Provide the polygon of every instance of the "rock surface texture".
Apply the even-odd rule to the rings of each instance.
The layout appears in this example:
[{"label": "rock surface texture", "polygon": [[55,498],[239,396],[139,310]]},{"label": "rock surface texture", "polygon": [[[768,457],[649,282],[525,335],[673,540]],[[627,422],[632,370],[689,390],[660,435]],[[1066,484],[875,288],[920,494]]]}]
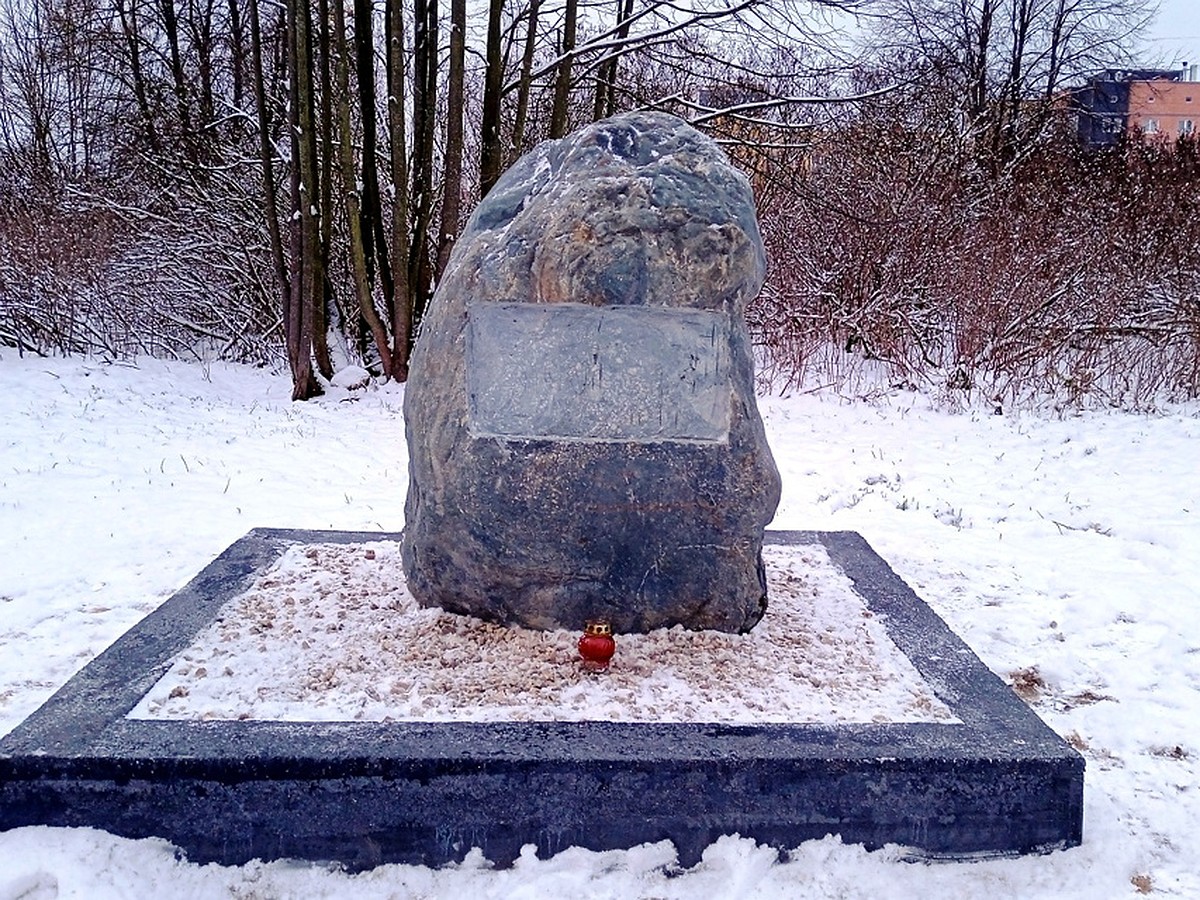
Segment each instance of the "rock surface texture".
[{"label": "rock surface texture", "polygon": [[610,118],[531,151],[501,178],[470,220],[428,311],[412,361],[404,408],[411,470],[401,557],[411,593],[421,604],[535,628],[582,628],[588,619],[607,618],[619,634],[673,625],[734,632],[751,629],[765,611],[766,592],[761,553],[763,531],[778,504],[780,484],[755,403],[751,349],[742,311],[763,284],[765,260],[749,185],[711,141],[673,116],[639,113]]}]

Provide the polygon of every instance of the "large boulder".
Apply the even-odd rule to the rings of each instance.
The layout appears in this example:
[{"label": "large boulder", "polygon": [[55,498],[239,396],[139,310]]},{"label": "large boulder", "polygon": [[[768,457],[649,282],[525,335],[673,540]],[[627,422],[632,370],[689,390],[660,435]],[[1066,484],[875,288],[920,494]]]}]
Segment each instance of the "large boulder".
[{"label": "large boulder", "polygon": [[736,632],[753,628],[766,608],[766,589],[761,557],[763,529],[777,507],[780,485],[755,404],[751,347],[742,312],[761,287],[766,264],[749,185],[713,142],[673,116],[639,113],[614,117],[533,149],[503,176],[473,214],[428,309],[411,364],[404,406],[411,471],[401,558],[411,592],[421,604],[535,628],[581,628],[587,619],[608,619],[619,633],[673,625]]}]

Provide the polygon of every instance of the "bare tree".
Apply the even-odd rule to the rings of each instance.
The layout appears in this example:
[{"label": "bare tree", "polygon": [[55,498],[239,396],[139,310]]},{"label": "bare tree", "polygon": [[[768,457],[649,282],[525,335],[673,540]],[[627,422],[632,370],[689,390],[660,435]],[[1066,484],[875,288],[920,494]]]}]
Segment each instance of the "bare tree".
[{"label": "bare tree", "polygon": [[342,3],[335,1],[332,5],[334,19],[337,95],[337,126],[344,212],[348,230],[347,238],[354,292],[360,314],[374,343],[375,351],[384,367],[384,373],[390,376],[391,356],[387,330],[375,307],[369,268],[369,254],[361,209],[361,195],[356,177],[358,169],[354,154],[353,143],[354,136],[351,112],[350,65],[350,52],[347,39],[347,25]]},{"label": "bare tree", "polygon": [[460,226],[463,186],[462,181],[465,141],[464,128],[466,0],[451,0],[451,25],[447,101],[446,130],[441,218],[438,251],[437,274],[440,279],[448,263]]},{"label": "bare tree", "polygon": [[554,101],[550,127],[550,138],[562,137],[567,131],[567,120],[568,102],[571,91],[572,70],[575,56],[577,34],[578,4],[577,0],[565,0],[559,57],[554,92]]},{"label": "bare tree", "polygon": [[1132,36],[1145,26],[1153,4],[1147,0],[881,0],[872,50],[877,57],[896,61],[898,76],[911,87],[909,94],[928,115],[936,110],[968,139],[994,170],[1002,169],[1034,141],[1050,120],[1054,99],[1067,80],[1128,62]]},{"label": "bare tree", "polygon": [[479,176],[481,196],[486,196],[501,174],[501,163],[503,156],[501,132],[501,115],[502,87],[504,75],[504,56],[502,44],[502,22],[504,11],[504,0],[489,0],[487,25],[486,58],[483,89]]},{"label": "bare tree", "polygon": [[409,363],[416,324],[409,278],[411,254],[409,198],[405,188],[409,183],[409,167],[406,136],[405,45],[404,10],[399,0],[391,0],[387,22],[388,74],[388,115],[390,138],[391,177],[394,191],[391,236],[391,268],[394,280],[391,312],[392,342],[391,373],[396,380],[407,381]]},{"label": "bare tree", "polygon": [[412,316],[414,323],[419,321],[430,294],[433,275],[430,240],[433,226],[435,183],[434,154],[437,135],[436,118],[439,78],[438,37],[438,8],[436,0],[414,0],[413,98],[412,102],[413,146],[409,192],[411,217],[408,285],[411,296]]},{"label": "bare tree", "polygon": [[[121,224],[94,251],[112,254],[95,268],[126,273],[155,264],[137,234],[153,235],[219,284],[230,314],[222,317],[198,288],[189,307],[158,269],[143,281],[170,299],[171,331],[230,353],[251,352],[235,333],[248,321],[285,350],[297,397],[311,396],[342,360],[343,346],[380,374],[403,380],[425,303],[449,257],[477,189],[485,194],[506,166],[535,143],[627,108],[668,110],[709,131],[750,174],[766,210],[800,202],[828,147],[847,135],[858,165],[892,166],[902,176],[851,266],[834,266],[822,276],[835,292],[862,301],[839,307],[839,321],[861,346],[885,347],[879,316],[927,338],[929,315],[892,303],[891,287],[917,291],[914,258],[933,267],[935,258],[889,243],[914,205],[980,182],[976,169],[1012,180],[1036,157],[1037,136],[1055,127],[1053,100],[1073,74],[1113,54],[1146,0],[685,0],[491,0],[475,54],[464,0],[384,0],[381,18],[371,0],[291,0],[270,6],[226,0],[31,0],[7,7],[0,49],[0,190],[34,222],[20,187],[42,178],[51,201],[38,214],[78,215]],[[837,52],[824,12],[877,14],[883,24],[868,66]],[[72,326],[61,333],[61,346],[118,346],[115,330]],[[238,266],[214,236],[187,242],[171,221],[225,236],[244,258]],[[1,333],[28,346],[46,318],[30,315]],[[123,321],[144,323],[145,290],[127,290]],[[968,195],[978,211],[1002,194],[984,190]],[[108,315],[88,299],[76,299],[93,323]],[[153,344],[166,352],[187,343],[173,338]],[[118,290],[107,290],[114,310],[122,307]],[[892,156],[869,149],[872,135]]]},{"label": "bare tree", "polygon": [[292,160],[290,233],[290,289],[283,317],[288,357],[293,379],[293,400],[307,399],[321,392],[313,371],[314,335],[317,305],[323,301],[323,269],[320,243],[318,164],[312,48],[312,14],[307,0],[289,0],[289,46],[291,106],[293,111],[291,126]]}]

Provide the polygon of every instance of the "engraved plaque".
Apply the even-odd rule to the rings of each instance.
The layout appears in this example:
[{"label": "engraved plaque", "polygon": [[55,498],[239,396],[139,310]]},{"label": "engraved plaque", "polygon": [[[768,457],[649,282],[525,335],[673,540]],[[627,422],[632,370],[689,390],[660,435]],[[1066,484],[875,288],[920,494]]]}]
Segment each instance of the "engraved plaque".
[{"label": "engraved plaque", "polygon": [[479,303],[469,304],[466,354],[469,428],[474,436],[620,442],[725,442],[728,438],[731,396],[728,317],[723,313],[703,310],[651,307],[598,307],[576,304]]}]

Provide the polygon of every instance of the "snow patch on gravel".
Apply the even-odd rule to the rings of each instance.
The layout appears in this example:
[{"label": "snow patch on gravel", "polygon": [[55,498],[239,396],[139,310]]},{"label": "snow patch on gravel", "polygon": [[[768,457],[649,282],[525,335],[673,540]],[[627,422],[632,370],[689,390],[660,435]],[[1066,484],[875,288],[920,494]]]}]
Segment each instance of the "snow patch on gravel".
[{"label": "snow patch on gravel", "polygon": [[397,721],[418,719],[447,721],[584,720],[741,723],[816,722],[820,723],[955,721],[820,546],[765,548],[770,604],[762,622],[746,636],[674,628],[617,636],[618,651],[607,673],[589,673],[579,663],[576,632],[503,627],[470,617],[420,607],[407,591],[394,541],[350,545],[300,544],[292,546],[177,657],[169,671],[130,714],[132,718]]}]

